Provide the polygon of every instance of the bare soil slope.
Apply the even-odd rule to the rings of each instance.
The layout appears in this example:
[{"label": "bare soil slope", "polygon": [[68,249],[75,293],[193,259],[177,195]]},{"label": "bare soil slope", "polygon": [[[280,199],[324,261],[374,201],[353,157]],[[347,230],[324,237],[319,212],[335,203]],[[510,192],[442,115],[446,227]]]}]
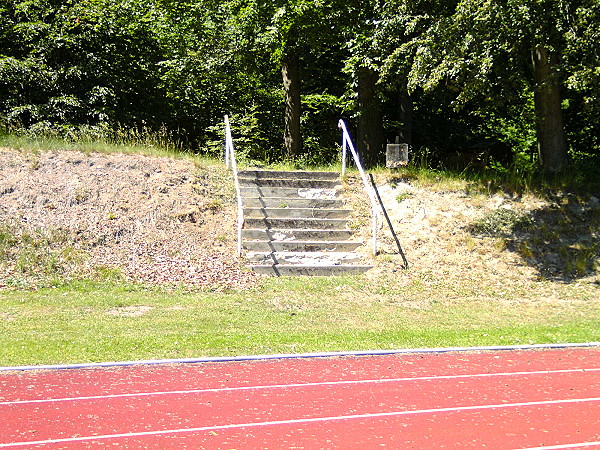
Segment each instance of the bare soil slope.
[{"label": "bare soil slope", "polygon": [[[113,155],[60,152],[34,153],[0,148],[0,288],[40,286],[51,280],[81,277],[104,279],[117,278],[163,286],[182,286],[189,290],[243,288],[254,285],[260,278],[245,269],[235,256],[235,197],[231,178],[224,168],[208,165],[199,167],[189,160],[133,155]],[[394,175],[378,175],[380,191],[411,266],[409,271],[401,270],[402,261],[386,225],[379,230],[381,254],[373,261],[375,268],[366,275],[374,283],[381,283],[381,289],[421,284],[446,290],[448,295],[507,296],[522,296],[535,285],[539,295],[549,295],[556,284],[578,284],[585,295],[600,296],[598,263],[600,256],[600,201],[595,197],[583,198],[568,194],[545,198],[486,191],[462,181],[431,183]],[[352,227],[369,243],[370,211],[358,177],[350,175],[346,181],[346,199],[354,208]]]},{"label": "bare soil slope", "polygon": [[[378,176],[379,191],[411,267],[408,271],[401,270],[402,262],[386,223],[380,223],[380,254],[374,269],[366,275],[374,281],[384,278],[391,284],[417,287],[420,283],[426,291],[439,289],[440,297],[462,297],[524,299],[553,298],[561,287],[570,287],[572,295],[600,299],[600,200],[596,197],[558,193],[544,197],[495,191],[461,180],[422,181],[407,175],[388,175]],[[363,186],[358,178],[349,178],[346,184],[350,192],[348,199],[355,207],[354,225],[361,230],[365,240],[369,239],[369,209],[359,193]]]},{"label": "bare soil slope", "polygon": [[230,183],[224,172],[210,167],[196,167],[191,161],[136,155],[112,155],[66,152],[30,153],[0,148],[0,258],[0,286],[20,285],[33,286],[50,276],[66,277],[81,276],[96,278],[124,277],[133,281],[155,284],[219,290],[229,287],[245,287],[257,277],[244,269],[235,258],[235,211]]}]

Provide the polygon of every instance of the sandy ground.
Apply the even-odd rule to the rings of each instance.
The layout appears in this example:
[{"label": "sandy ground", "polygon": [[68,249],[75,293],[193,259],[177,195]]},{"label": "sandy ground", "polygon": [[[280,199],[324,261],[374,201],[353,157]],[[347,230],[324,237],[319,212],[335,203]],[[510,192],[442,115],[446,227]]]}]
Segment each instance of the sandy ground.
[{"label": "sandy ground", "polygon": [[[500,291],[513,285],[546,280],[565,284],[582,283],[596,290],[600,285],[600,200],[593,196],[578,196],[560,193],[544,198],[501,191],[491,192],[474,191],[474,187],[463,181],[428,185],[406,177],[390,174],[377,176],[379,191],[395,231],[411,267],[410,271],[403,271],[396,244],[384,218],[379,221],[379,255],[375,268],[368,274],[373,280],[383,273],[393,272],[406,283],[414,282],[415,277],[446,285],[490,287],[492,291]],[[366,241],[370,239],[366,196],[358,194],[362,189],[362,182],[357,177],[345,183],[350,192],[347,198],[356,210],[355,220]]]}]

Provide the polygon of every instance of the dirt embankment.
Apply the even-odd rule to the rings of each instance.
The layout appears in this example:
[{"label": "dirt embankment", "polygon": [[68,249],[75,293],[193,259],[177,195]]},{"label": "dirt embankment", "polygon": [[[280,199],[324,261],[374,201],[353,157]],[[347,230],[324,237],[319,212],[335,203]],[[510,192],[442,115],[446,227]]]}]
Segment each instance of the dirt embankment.
[{"label": "dirt embankment", "polygon": [[[448,290],[448,295],[509,296],[523,296],[530,288],[552,290],[556,283],[572,285],[576,283],[592,295],[600,295],[600,201],[597,197],[558,193],[543,197],[530,194],[519,194],[497,190],[460,180],[422,181],[400,174],[379,174],[378,181],[380,193],[411,266],[409,272],[401,269],[402,261],[397,254],[396,245],[384,221],[379,232],[381,254],[374,269],[366,275],[375,281],[383,275],[392,273],[396,283],[414,285],[416,281],[426,286]],[[356,201],[357,196],[349,195],[349,201],[354,204],[356,226],[362,230],[364,239],[369,240],[369,209],[364,201]],[[358,193],[362,188],[359,179],[349,179],[346,185],[351,192]]]},{"label": "dirt embankment", "polygon": [[71,277],[122,278],[144,283],[216,290],[243,287],[253,283],[255,276],[244,269],[235,258],[235,209],[231,204],[233,197],[225,172],[209,167],[196,167],[191,161],[136,155],[111,155],[64,152],[32,153],[0,148],[0,286],[35,286],[51,278],[67,279]]},{"label": "dirt embankment", "polygon": [[[37,153],[0,149],[0,288],[34,287],[71,278],[124,279],[154,285],[217,290],[251,287],[259,278],[244,268],[235,255],[235,197],[231,177],[222,167],[210,165],[199,167],[189,160],[133,155],[114,155],[55,152]],[[430,285],[453,291],[495,296],[519,286],[541,280],[564,283],[583,283],[597,295],[600,288],[598,265],[600,257],[600,202],[597,198],[560,194],[547,198],[501,192],[485,192],[479,187],[458,180],[455,186],[446,181],[430,184],[398,175],[378,175],[381,194],[411,266],[409,271],[401,270],[402,263],[386,225],[379,230],[380,254],[373,262],[375,266],[366,276],[383,289],[388,285]],[[354,211],[351,225],[366,244],[362,251],[368,254],[370,249],[370,210],[358,176],[347,176],[344,195]]]}]

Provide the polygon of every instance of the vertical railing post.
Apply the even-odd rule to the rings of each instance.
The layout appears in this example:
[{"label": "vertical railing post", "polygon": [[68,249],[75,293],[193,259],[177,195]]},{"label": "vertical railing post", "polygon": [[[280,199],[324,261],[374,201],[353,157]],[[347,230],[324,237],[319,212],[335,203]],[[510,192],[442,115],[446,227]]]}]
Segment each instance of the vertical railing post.
[{"label": "vertical railing post", "polygon": [[244,224],[243,207],[242,202],[241,191],[238,178],[237,162],[236,161],[230,125],[228,116],[226,114],[224,118],[225,122],[225,140],[226,152],[225,150],[226,167],[232,169],[235,184],[238,207],[237,236],[237,251],[238,257],[242,257],[242,231]]},{"label": "vertical railing post", "polygon": [[378,226],[377,213],[373,210],[372,217],[372,251],[374,256],[377,256],[377,232]]},{"label": "vertical railing post", "polygon": [[228,115],[224,115],[225,127],[225,162],[227,170],[231,167],[231,148],[232,144],[230,139],[231,135],[230,125]]},{"label": "vertical railing post", "polygon": [[364,188],[370,200],[372,212],[372,240],[373,254],[377,256],[377,230],[378,226],[377,215],[378,217],[377,203],[373,189],[369,183],[358,154],[353,145],[345,124],[341,118],[337,126],[342,130],[343,138],[342,172],[342,177],[345,172],[345,153],[346,147],[348,147],[353,157],[358,170],[362,179]]},{"label": "vertical railing post", "polygon": [[342,132],[342,139],[343,143],[342,144],[342,149],[341,174],[342,180],[345,176],[346,171],[347,155],[347,145],[346,134]]}]

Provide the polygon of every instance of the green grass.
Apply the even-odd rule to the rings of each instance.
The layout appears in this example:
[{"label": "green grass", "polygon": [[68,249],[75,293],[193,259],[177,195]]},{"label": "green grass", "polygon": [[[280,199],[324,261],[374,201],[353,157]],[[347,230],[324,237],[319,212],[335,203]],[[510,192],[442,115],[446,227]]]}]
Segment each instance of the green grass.
[{"label": "green grass", "polygon": [[[223,293],[190,293],[165,291],[127,284],[119,273],[107,268],[98,268],[97,281],[56,279],[55,287],[31,291],[16,278],[0,295],[0,362],[1,366],[212,356],[427,347],[469,346],[600,341],[600,284],[527,281],[509,286],[496,286],[481,279],[457,283],[416,271],[396,278],[381,276],[375,281],[364,277],[267,279],[256,289]],[[191,158],[197,165],[212,164],[216,161],[177,151],[176,146],[162,145],[159,139],[123,135],[121,142],[80,139],[76,141],[0,135],[0,145],[35,152],[58,150],[111,153],[143,153],[148,155]],[[19,256],[21,270],[55,274],[80,256],[45,244],[49,236],[40,235],[22,236],[6,226],[0,229],[0,259]],[[404,179],[439,190],[463,189],[476,194],[491,194],[497,188],[492,181],[468,179],[445,173],[417,168],[394,173],[381,169],[375,172],[382,177]],[[13,255],[15,244],[24,239],[22,255]],[[128,312],[145,312],[140,315],[124,315]],[[277,168],[299,168],[285,165]],[[322,169],[339,170],[334,166]]]},{"label": "green grass", "polygon": [[45,136],[37,137],[16,134],[12,133],[8,134],[0,132],[0,146],[33,153],[53,151],[77,151],[87,154],[91,153],[112,154],[143,154],[148,156],[191,159],[197,166],[216,164],[216,159],[201,152],[195,152],[181,149],[178,145],[170,143],[166,137],[150,133],[144,134],[128,133],[123,131],[122,135],[114,136],[110,138],[101,138],[81,136],[76,139],[67,139],[60,137]]},{"label": "green grass", "polygon": [[[78,281],[62,287],[34,292],[13,291],[0,294],[0,362],[1,366],[214,356],[378,349],[600,341],[600,301],[592,297],[586,299],[565,285],[560,302],[540,299],[518,303],[510,299],[480,296],[476,300],[467,289],[448,299],[436,294],[436,289],[415,281],[408,286],[387,289],[383,287],[370,288],[362,277],[341,278],[268,279],[262,287],[244,292],[216,293],[177,293],[148,290],[138,286]],[[139,311],[142,306],[151,307],[141,315],[122,315],[123,311]]]}]

